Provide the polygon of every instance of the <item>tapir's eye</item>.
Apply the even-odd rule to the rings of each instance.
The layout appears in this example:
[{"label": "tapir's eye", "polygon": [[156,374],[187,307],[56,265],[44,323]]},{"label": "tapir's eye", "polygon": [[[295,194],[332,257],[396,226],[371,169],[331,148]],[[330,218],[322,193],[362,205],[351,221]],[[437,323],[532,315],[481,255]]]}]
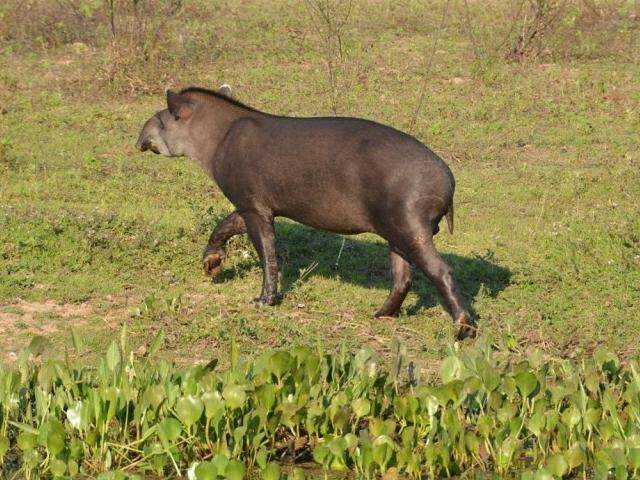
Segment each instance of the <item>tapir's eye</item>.
[{"label": "tapir's eye", "polygon": [[180,118],[179,115],[175,114],[174,117],[174,118],[177,122]]}]

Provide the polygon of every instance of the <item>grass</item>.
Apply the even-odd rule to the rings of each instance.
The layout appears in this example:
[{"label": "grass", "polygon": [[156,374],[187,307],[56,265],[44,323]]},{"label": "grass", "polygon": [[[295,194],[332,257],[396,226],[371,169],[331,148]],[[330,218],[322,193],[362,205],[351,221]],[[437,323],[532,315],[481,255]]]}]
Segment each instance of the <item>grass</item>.
[{"label": "grass", "polygon": [[[397,337],[428,376],[453,340],[453,328],[430,284],[419,274],[399,320],[375,320],[371,316],[387,295],[389,282],[386,247],[375,235],[349,237],[338,269],[333,269],[342,238],[279,219],[277,228],[284,300],[278,307],[257,309],[248,302],[260,291],[261,271],[255,253],[246,238],[233,239],[220,283],[213,283],[202,274],[201,253],[213,225],[233,208],[194,163],[139,153],[132,146],[145,118],[163,107],[162,95],[117,96],[98,79],[101,47],[66,45],[30,53],[14,46],[5,47],[0,57],[0,291],[0,317],[8,328],[0,341],[4,361],[26,344],[33,333],[46,333],[57,347],[53,357],[70,344],[69,328],[75,326],[89,333],[91,347],[99,352],[125,322],[137,343],[144,344],[161,328],[167,333],[164,355],[183,363],[226,356],[230,338],[235,335],[242,351],[251,356],[267,348],[322,342],[330,351],[344,344],[353,351],[365,344],[386,355]],[[408,131],[426,74],[426,99],[411,133],[444,156],[457,178],[455,234],[439,233],[436,244],[452,265],[466,299],[477,316],[482,335],[511,335],[521,344],[541,347],[551,355],[582,356],[602,343],[625,358],[638,352],[640,293],[640,188],[637,134],[640,127],[640,68],[636,49],[620,55],[572,56],[513,65],[491,55],[477,62],[456,3],[447,17],[430,72],[423,68],[440,21],[442,2],[430,9],[413,2],[381,2],[378,9],[357,2],[345,35],[345,59],[341,65],[340,114],[370,118]],[[213,16],[206,8],[202,18],[218,37],[217,53],[208,63],[173,73],[176,86],[232,84],[239,99],[265,111],[304,116],[331,113],[322,49],[303,5],[276,2],[233,2]],[[474,29],[496,28],[491,16],[474,9]],[[38,305],[40,311],[30,315],[25,305]]]}]

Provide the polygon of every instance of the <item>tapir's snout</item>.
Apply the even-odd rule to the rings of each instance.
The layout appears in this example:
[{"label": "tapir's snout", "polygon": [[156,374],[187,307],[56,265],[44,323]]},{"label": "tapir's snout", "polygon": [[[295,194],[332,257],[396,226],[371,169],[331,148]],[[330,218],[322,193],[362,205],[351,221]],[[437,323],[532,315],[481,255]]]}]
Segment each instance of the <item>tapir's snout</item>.
[{"label": "tapir's snout", "polygon": [[143,152],[149,150],[150,146],[151,145],[149,140],[145,139],[139,139],[136,143],[136,149],[137,149]]},{"label": "tapir's snout", "polygon": [[160,134],[159,129],[160,124],[157,116],[152,116],[145,124],[139,136],[135,146],[139,150],[143,152],[149,150],[156,154],[169,154],[168,148],[165,148],[166,143]]}]

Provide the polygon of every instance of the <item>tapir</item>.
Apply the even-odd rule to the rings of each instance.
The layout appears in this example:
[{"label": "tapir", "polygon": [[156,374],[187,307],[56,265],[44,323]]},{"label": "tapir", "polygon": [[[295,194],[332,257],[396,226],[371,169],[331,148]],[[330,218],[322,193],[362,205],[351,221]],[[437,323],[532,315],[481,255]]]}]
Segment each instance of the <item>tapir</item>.
[{"label": "tapir", "polygon": [[278,266],[275,241],[274,218],[284,217],[315,228],[342,234],[375,233],[388,242],[392,282],[391,291],[375,317],[396,317],[411,285],[412,263],[424,272],[437,289],[457,328],[457,338],[462,339],[474,335],[475,329],[459,292],[451,269],[435,248],[433,240],[443,216],[452,234],[454,213],[453,201],[455,185],[453,173],[441,158],[414,137],[388,126],[365,119],[344,117],[319,117],[305,118],[274,115],[251,107],[235,99],[226,87],[221,91],[192,87],[166,93],[167,108],[159,111],[146,121],[137,141],[137,149],[171,157],[187,156],[197,162],[216,183],[236,209],[214,228],[203,254],[204,272],[214,276],[219,272],[225,256],[225,245],[232,236],[247,233],[259,256],[263,271],[262,291],[255,302],[271,306],[278,302]]}]

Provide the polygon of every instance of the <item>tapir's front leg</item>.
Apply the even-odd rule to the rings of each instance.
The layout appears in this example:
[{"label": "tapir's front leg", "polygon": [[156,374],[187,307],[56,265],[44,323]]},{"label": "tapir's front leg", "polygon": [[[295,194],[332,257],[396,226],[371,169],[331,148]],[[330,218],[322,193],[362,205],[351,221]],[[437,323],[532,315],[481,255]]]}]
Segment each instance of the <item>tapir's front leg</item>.
[{"label": "tapir's front leg", "polygon": [[246,233],[246,226],[244,221],[237,211],[234,211],[217,225],[213,231],[203,254],[203,265],[206,273],[214,277],[220,272],[222,262],[226,255],[224,249],[227,242],[233,236]]},{"label": "tapir's front leg", "polygon": [[275,305],[279,299],[277,289],[278,268],[275,244],[275,232],[272,216],[261,213],[252,211],[241,213],[245,222],[249,236],[261,260],[263,269],[263,281],[261,295],[254,300],[260,304]]}]

